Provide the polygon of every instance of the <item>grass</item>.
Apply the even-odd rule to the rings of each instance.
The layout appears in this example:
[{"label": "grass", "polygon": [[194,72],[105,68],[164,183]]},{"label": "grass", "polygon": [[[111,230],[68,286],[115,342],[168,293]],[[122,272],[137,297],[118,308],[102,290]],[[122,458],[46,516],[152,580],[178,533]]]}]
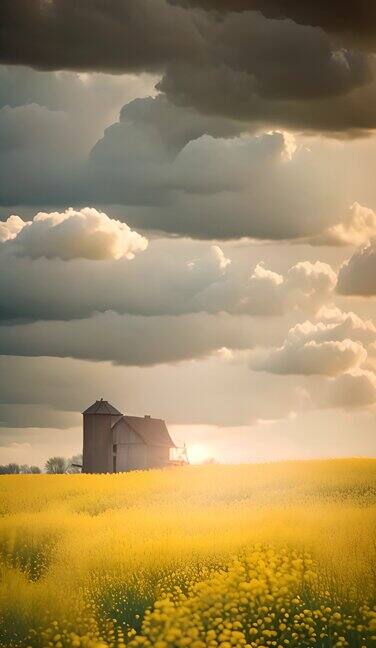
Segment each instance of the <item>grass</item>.
[{"label": "grass", "polygon": [[41,648],[46,646],[99,648],[105,646],[218,648],[247,647],[370,648],[376,644],[376,459],[349,459],[232,466],[212,465],[113,475],[13,475],[0,477],[0,646]]}]

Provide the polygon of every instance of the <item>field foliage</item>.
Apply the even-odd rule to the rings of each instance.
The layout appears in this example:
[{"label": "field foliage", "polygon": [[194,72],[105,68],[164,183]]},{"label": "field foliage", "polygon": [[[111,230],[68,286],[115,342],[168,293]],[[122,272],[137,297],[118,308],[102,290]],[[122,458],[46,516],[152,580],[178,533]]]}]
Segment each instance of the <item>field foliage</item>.
[{"label": "field foliage", "polygon": [[45,647],[116,646],[171,648],[294,647],[375,647],[376,641],[376,460],[355,459],[232,466],[211,465],[112,475],[9,475],[0,477],[0,544],[1,566],[0,605],[0,646]]}]

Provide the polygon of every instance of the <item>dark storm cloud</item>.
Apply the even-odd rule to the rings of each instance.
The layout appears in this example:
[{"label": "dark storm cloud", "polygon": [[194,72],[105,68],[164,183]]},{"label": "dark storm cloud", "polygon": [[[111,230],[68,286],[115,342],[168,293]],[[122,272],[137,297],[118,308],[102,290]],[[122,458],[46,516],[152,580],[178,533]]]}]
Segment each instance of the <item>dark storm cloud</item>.
[{"label": "dark storm cloud", "polygon": [[298,23],[305,25],[317,26],[330,33],[334,33],[354,40],[366,48],[374,49],[376,42],[376,6],[374,0],[322,0],[190,0],[169,0],[171,4],[187,7],[198,7],[219,13],[240,12],[255,10],[262,12],[265,17],[278,19],[289,18]]},{"label": "dark storm cloud", "polygon": [[[2,39],[2,62],[28,64],[40,69],[71,69],[120,73],[145,70],[164,74],[159,86],[174,103],[197,107],[200,111],[263,124],[289,125],[298,128],[338,131],[372,128],[376,123],[375,112],[366,106],[375,99],[371,83],[373,77],[368,57],[360,51],[346,49],[308,20],[303,24],[267,18],[259,12],[226,13],[220,20],[210,12],[168,4],[165,0],[130,0],[120,3],[113,0],[84,1],[78,5],[71,0],[43,3],[32,0],[26,5],[18,0],[5,2]],[[365,97],[358,98],[359,89],[364,89]]]},{"label": "dark storm cloud", "polygon": [[1,58],[2,62],[30,65],[40,69],[68,69],[115,72],[159,70],[169,58],[199,60],[204,50],[199,30],[195,27],[193,14],[178,7],[172,7],[162,0],[129,0],[122,2],[115,0],[81,0],[79,4],[73,0],[53,0],[48,2],[15,0],[6,0],[2,3]]},{"label": "dark storm cloud", "polygon": [[[275,127],[309,132],[320,131],[339,137],[346,135],[355,137],[376,127],[376,120],[374,107],[376,102],[376,87],[374,81],[361,86],[355,86],[353,90],[348,92],[328,95],[324,93],[315,97],[307,97],[301,94],[301,89],[310,84],[308,74],[290,97],[286,91],[283,95],[272,97],[262,93],[253,75],[242,69],[238,70],[222,64],[200,68],[192,65],[175,63],[169,65],[168,71],[157,85],[158,89],[166,94],[171,101],[183,106],[195,106],[198,111],[239,120],[248,124],[254,129],[257,124],[259,128]],[[339,54],[337,60],[338,68],[347,66]],[[370,61],[369,69],[375,65]],[[320,68],[316,74],[320,76]],[[351,74],[351,70],[343,75]],[[275,64],[278,69],[278,61]]]},{"label": "dark storm cloud", "polygon": [[[199,114],[196,110],[188,108],[183,109],[167,101],[163,95],[159,95],[155,98],[149,97],[135,100],[123,106],[120,112],[118,123],[112,126],[116,133],[115,138],[122,132],[119,126],[123,124],[129,129],[123,133],[129,132],[130,128],[146,130],[150,137],[152,132],[159,140],[161,145],[165,150],[166,157],[171,159],[190,142],[199,138],[205,134],[215,138],[224,138],[239,135],[245,127],[235,121],[215,116],[207,116]],[[109,135],[111,131],[108,128],[105,135]]]},{"label": "dark storm cloud", "polygon": [[[209,71],[214,66],[223,73],[226,69],[231,70],[233,74],[248,80],[248,89],[261,96],[270,99],[299,99],[303,100],[343,94],[369,81],[367,60],[362,54],[342,49],[338,50],[327,35],[320,30],[306,26],[298,26],[290,21],[267,20],[258,13],[251,12],[243,15],[230,14],[222,21],[211,23],[208,35],[207,46],[211,55],[206,66],[195,66]],[[193,66],[194,62],[175,59],[166,63],[182,67],[188,63]],[[212,89],[203,87],[204,94]],[[167,67],[167,79],[171,69]]]}]

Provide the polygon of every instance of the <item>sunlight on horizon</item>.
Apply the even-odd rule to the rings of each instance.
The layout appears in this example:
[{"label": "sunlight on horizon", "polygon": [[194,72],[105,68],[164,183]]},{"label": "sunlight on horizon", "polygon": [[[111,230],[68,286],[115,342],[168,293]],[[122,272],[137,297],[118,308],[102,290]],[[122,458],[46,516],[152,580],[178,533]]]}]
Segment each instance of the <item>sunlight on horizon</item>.
[{"label": "sunlight on horizon", "polygon": [[188,459],[191,464],[200,464],[212,458],[212,457],[208,448],[206,445],[199,443],[196,444],[188,445],[187,450]]}]

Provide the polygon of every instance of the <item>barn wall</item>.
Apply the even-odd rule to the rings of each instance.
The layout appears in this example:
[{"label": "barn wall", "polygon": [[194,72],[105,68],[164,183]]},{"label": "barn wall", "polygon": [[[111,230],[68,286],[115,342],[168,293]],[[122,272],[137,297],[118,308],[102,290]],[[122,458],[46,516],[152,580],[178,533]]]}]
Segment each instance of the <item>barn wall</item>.
[{"label": "barn wall", "polygon": [[139,435],[122,420],[113,430],[113,452],[116,457],[116,472],[120,472],[147,468],[147,448]]},{"label": "barn wall", "polygon": [[123,444],[117,444],[116,451],[116,472],[128,471],[130,470],[145,469],[148,467],[147,462],[147,446],[143,443],[125,443]]},{"label": "barn wall", "polygon": [[114,428],[113,433],[113,443],[115,444],[140,443],[141,441],[139,435],[127,425],[123,420]]},{"label": "barn wall", "polygon": [[120,420],[112,432],[113,437],[112,442],[112,466],[118,472],[141,469],[153,468],[163,466],[169,463],[169,452],[170,450],[168,446],[149,446],[145,444],[141,437],[124,420]]}]

